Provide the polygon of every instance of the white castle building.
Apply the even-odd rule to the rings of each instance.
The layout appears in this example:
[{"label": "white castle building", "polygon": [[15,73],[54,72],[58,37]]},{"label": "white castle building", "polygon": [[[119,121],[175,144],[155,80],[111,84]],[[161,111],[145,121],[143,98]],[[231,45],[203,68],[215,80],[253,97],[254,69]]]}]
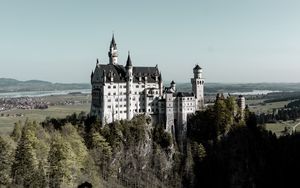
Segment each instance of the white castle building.
[{"label": "white castle building", "polygon": [[152,67],[146,67],[134,66],[129,53],[125,66],[118,63],[118,54],[116,42],[113,35],[108,53],[109,59],[109,64],[101,64],[97,61],[95,70],[91,73],[92,95],[92,101],[90,114],[99,118],[103,125],[118,120],[125,119],[129,120],[138,114],[145,114],[151,116],[154,122],[164,125],[166,130],[180,137],[185,134],[188,115],[194,113],[204,107],[204,79],[202,76],[202,68],[197,64],[193,70],[194,76],[191,80],[192,88],[192,93],[182,92],[177,92],[175,83],[173,80],[169,87],[164,87],[162,77],[157,65]]}]

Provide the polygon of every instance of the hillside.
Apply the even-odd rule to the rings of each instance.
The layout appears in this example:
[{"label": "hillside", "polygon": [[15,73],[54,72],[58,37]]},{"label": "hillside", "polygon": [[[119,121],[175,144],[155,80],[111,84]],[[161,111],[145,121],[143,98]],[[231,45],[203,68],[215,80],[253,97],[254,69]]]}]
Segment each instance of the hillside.
[{"label": "hillside", "polygon": [[[289,92],[294,91],[292,92],[300,91],[300,83],[205,83],[205,93],[213,93],[222,92],[226,93],[245,92],[251,92],[255,90],[263,90],[278,91]],[[192,90],[191,85],[190,83],[177,83],[177,89],[181,91],[190,91]],[[169,84],[164,84],[167,85]]]},{"label": "hillside", "polygon": [[7,78],[0,78],[0,92],[11,92],[30,91],[43,91],[62,90],[81,89],[88,89],[90,88],[90,84],[86,83],[69,83],[71,84],[63,83],[53,83],[45,81],[37,80],[20,81],[15,79]]}]

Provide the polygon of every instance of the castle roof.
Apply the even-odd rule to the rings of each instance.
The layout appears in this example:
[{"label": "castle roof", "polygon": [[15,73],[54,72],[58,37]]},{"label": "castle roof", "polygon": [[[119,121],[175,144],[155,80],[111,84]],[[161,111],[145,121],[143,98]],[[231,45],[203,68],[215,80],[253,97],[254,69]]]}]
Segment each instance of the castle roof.
[{"label": "castle roof", "polygon": [[[94,74],[100,74],[101,79],[102,78],[104,73],[106,77],[106,82],[110,82],[110,76],[113,76],[113,82],[119,83],[120,82],[126,82],[126,70],[124,66],[123,65],[105,64],[100,64],[95,68],[99,70],[98,71],[94,70]],[[156,78],[157,76],[159,80],[159,71],[157,67],[133,67],[133,81],[134,83],[138,83],[140,81],[145,81],[145,77],[147,77],[147,82],[152,83],[153,83],[157,82]]]},{"label": "castle roof", "polygon": [[110,44],[110,48],[115,48],[116,50],[116,43],[114,38],[114,34],[113,33],[112,39]]},{"label": "castle roof", "polygon": [[194,70],[197,70],[202,69],[198,64],[194,67]]},{"label": "castle roof", "polygon": [[128,56],[126,64],[126,67],[132,67],[132,61],[131,63],[130,53],[128,51]]}]

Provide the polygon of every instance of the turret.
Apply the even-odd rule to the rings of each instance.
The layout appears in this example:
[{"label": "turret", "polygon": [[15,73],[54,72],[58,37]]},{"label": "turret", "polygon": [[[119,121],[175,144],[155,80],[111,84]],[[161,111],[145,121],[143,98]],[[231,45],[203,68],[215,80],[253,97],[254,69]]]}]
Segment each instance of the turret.
[{"label": "turret", "polygon": [[193,70],[194,76],[195,79],[199,78],[200,80],[202,77],[202,68],[197,64],[194,68]]},{"label": "turret", "polygon": [[246,107],[246,101],[244,96],[243,95],[239,95],[237,101],[239,107],[241,111],[244,111]]},{"label": "turret", "polygon": [[111,64],[115,64],[113,65],[117,64],[118,58],[118,54],[117,47],[114,37],[114,36],[113,34],[112,39],[110,45],[109,51],[108,53],[109,59],[109,63]]},{"label": "turret", "polygon": [[204,108],[204,78],[202,76],[202,69],[198,64],[194,67],[193,72],[194,74],[194,78],[191,79],[192,86],[192,90],[195,96],[196,100],[196,110],[200,110]]},{"label": "turret", "polygon": [[176,84],[173,79],[171,83],[170,82],[171,89],[174,93],[176,90]]}]

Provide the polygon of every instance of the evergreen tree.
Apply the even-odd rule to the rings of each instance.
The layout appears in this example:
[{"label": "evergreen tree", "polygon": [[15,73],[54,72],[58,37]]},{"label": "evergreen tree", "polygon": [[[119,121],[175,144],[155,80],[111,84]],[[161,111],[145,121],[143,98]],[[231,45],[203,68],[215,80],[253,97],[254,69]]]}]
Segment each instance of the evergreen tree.
[{"label": "evergreen tree", "polygon": [[20,123],[20,121],[14,124],[14,126],[13,133],[12,131],[11,136],[15,142],[18,142],[21,137],[22,133],[21,121]]},{"label": "evergreen tree", "polygon": [[[232,121],[233,116],[232,116],[231,112],[228,108],[226,104],[226,103],[225,99],[217,99],[214,106],[215,120],[215,125],[217,128],[218,135],[225,134],[227,133],[229,129],[233,122]],[[228,106],[229,105],[232,103],[228,102]]]},{"label": "evergreen tree", "polygon": [[25,187],[30,187],[30,185],[34,183],[35,178],[34,177],[36,173],[37,165],[38,164],[34,147],[36,143],[36,139],[34,131],[34,123],[28,122],[26,122],[25,126],[24,126],[22,131],[22,135],[18,143],[15,155],[15,159],[13,164],[12,167],[12,176],[15,184],[19,185],[23,185]]},{"label": "evergreen tree", "polygon": [[109,171],[109,164],[112,154],[112,149],[109,144],[102,135],[99,134],[101,133],[96,132],[92,134],[92,144],[91,155],[93,156],[95,163],[100,169],[102,175],[105,179],[108,175]]},{"label": "evergreen tree", "polygon": [[76,164],[74,161],[75,157],[70,144],[67,142],[65,142],[59,133],[55,134],[54,134],[51,142],[49,154],[48,158],[49,166],[49,187],[52,188],[68,186],[71,186],[73,182],[74,176],[72,169],[74,169]]},{"label": "evergreen tree", "polygon": [[55,133],[57,134],[54,134],[51,142],[49,154],[48,158],[49,166],[49,187],[61,187],[64,185],[69,185],[69,187],[72,183],[73,176],[72,175],[72,167],[74,167],[74,157],[72,149],[69,143],[64,141],[59,133]]},{"label": "evergreen tree", "polygon": [[13,149],[11,145],[7,139],[1,136],[0,137],[0,188],[1,186],[2,185],[6,185],[10,184],[11,180],[10,173],[11,175],[11,167],[13,158]]}]

